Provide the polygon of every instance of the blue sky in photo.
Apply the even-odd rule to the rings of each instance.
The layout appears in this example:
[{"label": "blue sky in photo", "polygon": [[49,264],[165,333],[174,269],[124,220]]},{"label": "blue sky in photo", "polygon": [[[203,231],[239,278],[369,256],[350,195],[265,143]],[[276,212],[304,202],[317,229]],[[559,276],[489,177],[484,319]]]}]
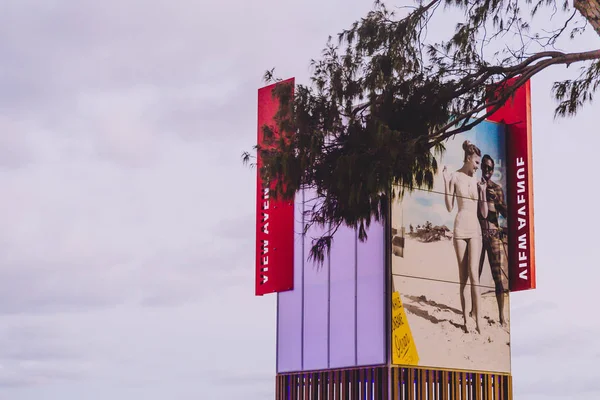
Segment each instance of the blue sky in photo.
[{"label": "blue sky in photo", "polygon": [[[493,180],[506,189],[506,171],[505,167],[506,151],[505,137],[506,133],[505,125],[489,121],[485,121],[468,131],[455,136],[445,142],[445,151],[439,159],[439,170],[434,179],[434,187],[432,191],[416,190],[412,193],[405,196],[403,200],[403,211],[404,227],[408,229],[412,223],[413,226],[422,225],[429,220],[433,225],[446,226],[452,229],[454,220],[457,210],[456,203],[453,210],[449,213],[445,206],[442,170],[445,165],[451,173],[462,167],[464,158],[463,142],[467,139],[480,148],[482,155],[489,154],[494,160],[496,164]],[[477,178],[481,178],[481,170],[477,170]]]}]

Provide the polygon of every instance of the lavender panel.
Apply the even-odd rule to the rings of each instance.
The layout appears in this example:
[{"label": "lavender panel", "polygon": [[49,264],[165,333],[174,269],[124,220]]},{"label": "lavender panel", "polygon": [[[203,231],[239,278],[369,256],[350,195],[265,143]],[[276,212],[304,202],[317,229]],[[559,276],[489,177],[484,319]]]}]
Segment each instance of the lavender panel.
[{"label": "lavender panel", "polygon": [[364,242],[358,242],[357,253],[357,274],[358,278],[357,289],[357,352],[358,365],[361,366],[386,363],[387,358],[385,344],[386,333],[385,328],[385,303],[386,299],[385,288],[385,230],[383,224],[373,224],[368,231],[368,240]]},{"label": "lavender panel", "polygon": [[303,293],[302,280],[303,261],[302,246],[302,210],[303,212],[302,191],[296,194],[295,205],[295,217],[294,229],[295,233],[294,246],[294,290],[278,293],[277,326],[277,372],[280,373],[298,371],[302,370],[302,297]]},{"label": "lavender panel", "polygon": [[[321,266],[309,260],[309,256],[312,239],[323,235],[326,230],[320,227],[312,226],[307,232],[304,245],[304,356],[303,370],[325,369],[328,365],[328,283],[329,266],[327,260]],[[313,202],[306,201],[305,210],[313,207]],[[310,191],[305,191],[307,200],[312,197]]]},{"label": "lavender panel", "polygon": [[356,316],[355,310],[356,244],[356,231],[342,226],[336,234],[332,243],[330,258],[330,368],[337,368],[354,366],[356,362],[355,320]]}]

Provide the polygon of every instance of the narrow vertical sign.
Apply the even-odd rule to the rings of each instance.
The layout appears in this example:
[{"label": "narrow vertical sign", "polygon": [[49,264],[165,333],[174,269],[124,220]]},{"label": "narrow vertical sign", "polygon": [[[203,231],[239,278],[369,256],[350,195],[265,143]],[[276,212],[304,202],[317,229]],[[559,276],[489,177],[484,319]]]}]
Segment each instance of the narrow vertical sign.
[{"label": "narrow vertical sign", "polygon": [[536,288],[534,238],[533,196],[531,105],[531,95],[530,80],[519,88],[511,99],[500,109],[488,119],[507,124],[507,161],[508,231],[508,243],[509,279],[510,291],[520,291]]},{"label": "narrow vertical sign", "polygon": [[[256,222],[256,260],[255,295],[261,295],[293,289],[294,221],[294,205],[293,201],[274,200],[270,194],[270,190],[275,187],[275,182],[263,182],[260,175],[261,163],[261,156],[257,154]],[[290,85],[293,91],[294,83],[294,77],[288,80],[258,89],[258,130],[257,141],[259,145],[264,145],[263,126],[276,127],[274,118],[279,106],[279,100],[273,96],[273,91],[277,85]]]}]

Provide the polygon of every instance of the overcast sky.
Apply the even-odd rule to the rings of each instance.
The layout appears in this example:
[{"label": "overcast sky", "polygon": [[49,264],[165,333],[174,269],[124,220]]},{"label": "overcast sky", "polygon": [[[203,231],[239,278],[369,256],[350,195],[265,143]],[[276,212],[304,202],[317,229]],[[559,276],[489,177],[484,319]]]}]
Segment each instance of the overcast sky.
[{"label": "overcast sky", "polygon": [[[274,399],[275,362],[275,296],[254,297],[253,259],[255,172],[241,166],[240,153],[251,148],[256,138],[256,95],[264,70],[276,66],[280,76],[307,83],[309,60],[318,56],[327,38],[363,15],[371,7],[371,1],[349,0],[286,2],[278,0],[231,1],[151,0],[3,0],[0,9],[0,261],[0,400],[167,399]],[[598,242],[595,185],[599,144],[597,116],[600,104],[589,106],[574,119],[554,121],[549,86],[563,70],[560,66],[533,79],[533,110],[538,289],[511,296],[514,390],[517,399],[575,398],[596,400],[600,395],[597,373],[600,360],[600,320],[598,316]],[[591,32],[581,41],[600,42]]]}]

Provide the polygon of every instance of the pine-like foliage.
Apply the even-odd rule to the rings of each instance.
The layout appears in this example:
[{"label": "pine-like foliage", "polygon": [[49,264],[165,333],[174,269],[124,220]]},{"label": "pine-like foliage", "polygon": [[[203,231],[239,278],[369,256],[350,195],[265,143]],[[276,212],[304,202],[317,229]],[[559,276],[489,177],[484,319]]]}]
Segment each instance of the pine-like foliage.
[{"label": "pine-like foliage", "polygon": [[[584,103],[591,100],[600,83],[600,49],[574,53],[559,51],[554,46],[563,35],[573,37],[584,31],[587,21],[565,0],[435,0],[416,2],[415,7],[391,9],[378,0],[371,12],[338,35],[338,41],[330,39],[320,58],[312,61],[313,72],[310,85],[298,85],[294,89],[282,84],[275,93],[281,103],[274,126],[262,126],[266,139],[265,146],[255,148],[261,154],[263,179],[278,181],[274,195],[290,199],[299,189],[310,188],[317,192],[318,200],[305,217],[307,228],[316,223],[329,228],[326,234],[313,240],[311,257],[322,262],[335,232],[343,224],[357,228],[361,241],[366,239],[366,228],[373,222],[386,217],[389,199],[417,188],[431,188],[438,167],[436,159],[444,150],[444,141],[479,124],[504,104],[516,90],[534,75],[553,65],[583,64],[579,79],[555,82],[556,116],[574,115]],[[444,42],[427,41],[427,29],[436,13],[461,11],[462,19]],[[551,12],[553,24],[561,17],[560,29],[531,32],[530,24],[548,17]],[[277,81],[272,70],[265,74],[266,81]],[[253,156],[245,152],[244,161],[248,163]],[[500,88],[490,95],[489,87]],[[600,40],[590,46],[600,47]],[[402,188],[399,194],[392,188]],[[517,44],[508,48],[505,43]],[[502,85],[510,80],[513,85]]]}]

